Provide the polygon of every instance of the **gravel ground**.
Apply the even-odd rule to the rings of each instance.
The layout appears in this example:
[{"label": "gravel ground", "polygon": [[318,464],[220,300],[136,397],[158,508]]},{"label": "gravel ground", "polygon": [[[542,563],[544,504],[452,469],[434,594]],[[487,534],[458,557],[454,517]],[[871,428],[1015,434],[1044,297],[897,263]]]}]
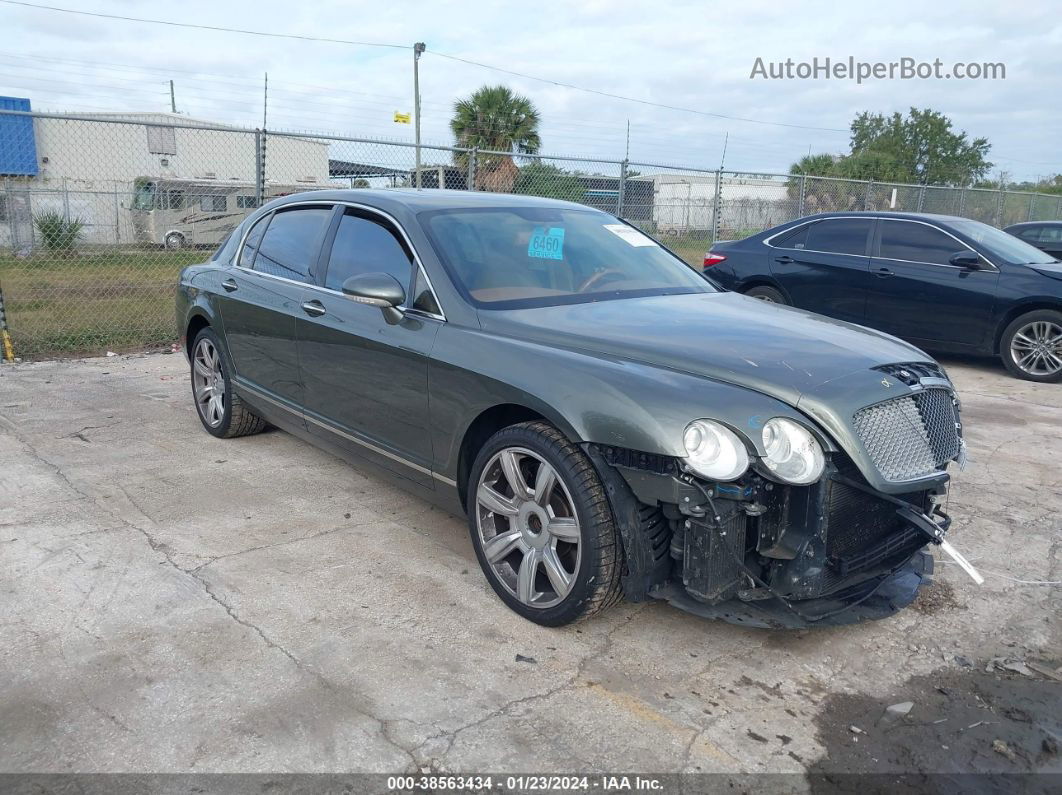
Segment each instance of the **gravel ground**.
[{"label": "gravel ground", "polygon": [[[949,538],[986,573],[982,588],[940,559],[936,584],[896,618],[864,625],[796,632],[754,630],[701,620],[660,604],[622,605],[587,623],[551,631],[520,620],[495,598],[478,569],[463,523],[279,431],[229,442],[211,438],[197,425],[182,357],[156,354],[0,366],[0,772],[395,772],[406,770],[569,772],[607,771],[761,773],[814,774],[1062,771],[1058,750],[1062,702],[1059,582],[1062,578],[1062,387],[1014,381],[989,361],[946,361],[964,404],[970,466],[956,477],[949,508],[956,521]],[[911,701],[910,711],[894,720],[882,717],[889,705]]]}]

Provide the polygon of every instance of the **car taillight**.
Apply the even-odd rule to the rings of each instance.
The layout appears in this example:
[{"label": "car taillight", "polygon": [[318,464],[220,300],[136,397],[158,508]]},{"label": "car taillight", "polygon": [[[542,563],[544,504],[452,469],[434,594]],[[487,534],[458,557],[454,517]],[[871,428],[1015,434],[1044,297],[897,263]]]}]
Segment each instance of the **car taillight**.
[{"label": "car taillight", "polygon": [[726,260],[726,256],[719,254],[710,252],[705,255],[703,262],[703,267],[706,268],[711,267]]}]

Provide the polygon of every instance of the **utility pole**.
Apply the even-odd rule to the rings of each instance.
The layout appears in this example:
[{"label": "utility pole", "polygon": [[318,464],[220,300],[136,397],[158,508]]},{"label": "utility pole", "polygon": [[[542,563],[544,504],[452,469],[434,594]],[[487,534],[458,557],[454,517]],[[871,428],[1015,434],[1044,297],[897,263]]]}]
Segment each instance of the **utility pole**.
[{"label": "utility pole", "polygon": [[626,129],[626,136],[625,161],[629,160],[630,131],[630,123],[628,118]]},{"label": "utility pole", "polygon": [[176,114],[177,112],[175,102],[175,97],[174,82],[171,78],[169,81],[169,86],[171,106],[171,113]]},{"label": "utility pole", "polygon": [[415,185],[417,189],[421,189],[421,123],[419,77],[419,58],[426,48],[424,42],[416,42],[413,48],[414,105],[415,147]]}]

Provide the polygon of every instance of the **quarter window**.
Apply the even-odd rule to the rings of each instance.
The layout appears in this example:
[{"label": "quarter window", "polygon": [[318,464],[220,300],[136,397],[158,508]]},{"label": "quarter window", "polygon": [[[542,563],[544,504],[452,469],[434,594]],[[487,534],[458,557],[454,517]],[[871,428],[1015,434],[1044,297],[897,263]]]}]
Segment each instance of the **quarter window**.
[{"label": "quarter window", "polygon": [[865,255],[867,239],[871,228],[871,220],[862,218],[839,218],[823,220],[811,225],[808,231],[805,248],[812,251],[857,255]]},{"label": "quarter window", "polygon": [[397,279],[404,289],[409,289],[412,258],[406,248],[389,227],[382,223],[348,211],[340,221],[331,250],[326,275],[325,286],[330,289],[341,290],[343,283],[351,277],[368,273],[386,273]]},{"label": "quarter window", "polygon": [[776,247],[802,249],[807,248],[806,243],[809,229],[812,224],[804,224],[795,229],[786,233],[772,241],[772,245]]},{"label": "quarter window", "polygon": [[242,250],[240,254],[239,264],[245,268],[252,268],[254,264],[254,260],[269,220],[271,216],[267,214],[255,222],[247,236]]},{"label": "quarter window", "polygon": [[919,223],[895,221],[883,221],[881,228],[880,255],[883,258],[947,265],[952,255],[965,248],[963,244],[936,228]]},{"label": "quarter window", "polygon": [[332,207],[313,207],[276,212],[263,237],[253,267],[257,271],[296,281],[312,282],[311,265],[316,260],[321,238],[332,212]]},{"label": "quarter window", "polygon": [[414,297],[411,308],[432,314],[441,315],[442,313],[437,301],[422,270],[418,268],[416,274],[413,293]]}]

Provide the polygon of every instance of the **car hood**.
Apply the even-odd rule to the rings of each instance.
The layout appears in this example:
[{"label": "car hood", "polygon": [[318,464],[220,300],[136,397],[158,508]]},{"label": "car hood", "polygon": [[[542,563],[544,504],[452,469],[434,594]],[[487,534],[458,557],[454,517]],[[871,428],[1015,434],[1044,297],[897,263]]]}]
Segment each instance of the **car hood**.
[{"label": "car hood", "polygon": [[[627,299],[519,310],[483,311],[480,315],[484,330],[556,347],[586,351],[620,360],[636,361],[748,387],[796,406],[805,395],[828,399],[829,383],[859,371],[864,373],[876,365],[905,362],[932,361],[920,350],[889,335],[794,308],[775,305],[729,292]],[[880,373],[871,379],[879,390]]]},{"label": "car hood", "polygon": [[1062,262],[1049,263],[1032,265],[1027,266],[1041,274],[1053,279],[1062,280]]}]

